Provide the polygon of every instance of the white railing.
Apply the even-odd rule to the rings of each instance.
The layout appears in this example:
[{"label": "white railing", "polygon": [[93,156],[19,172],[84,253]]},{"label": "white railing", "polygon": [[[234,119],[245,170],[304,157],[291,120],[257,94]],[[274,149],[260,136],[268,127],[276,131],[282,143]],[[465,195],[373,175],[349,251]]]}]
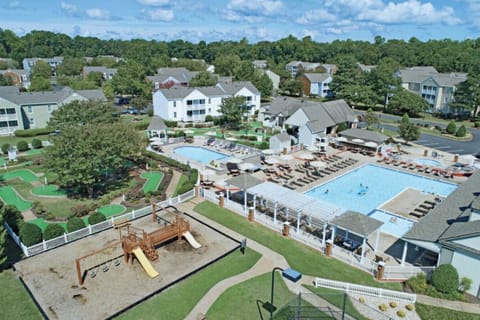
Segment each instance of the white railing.
[{"label": "white railing", "polygon": [[420,273],[426,274],[428,279],[436,267],[430,266],[432,267],[416,266],[385,266],[384,268],[383,279],[388,280],[405,280]]},{"label": "white railing", "polygon": [[413,294],[397,291],[379,288],[359,285],[321,278],[315,278],[315,287],[321,287],[338,290],[341,290],[347,293],[353,293],[371,296],[410,303],[416,303],[416,294]]},{"label": "white railing", "polygon": [[[114,225],[115,221],[128,220],[134,220],[143,217],[152,213],[152,206],[147,206],[124,214],[113,217],[113,216],[102,222],[93,225],[89,225],[84,228],[69,233],[65,233],[58,237],[49,240],[45,240],[40,243],[28,247],[23,244],[18,236],[5,221],[4,223],[7,231],[14,241],[22,250],[27,257],[42,253],[43,252],[50,249],[61,246],[70,242],[110,228]],[[195,190],[193,189],[183,194],[173,198],[170,198],[162,202],[156,203],[156,207],[165,207],[169,205],[174,205],[189,200],[195,196]]]}]

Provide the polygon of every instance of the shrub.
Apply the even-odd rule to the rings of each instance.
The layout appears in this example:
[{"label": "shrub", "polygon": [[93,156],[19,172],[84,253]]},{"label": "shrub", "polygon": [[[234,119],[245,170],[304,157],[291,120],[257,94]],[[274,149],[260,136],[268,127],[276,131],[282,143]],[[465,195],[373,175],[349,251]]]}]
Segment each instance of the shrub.
[{"label": "shrub", "polygon": [[43,147],[42,142],[41,140],[37,139],[32,139],[32,140],[31,144],[34,149],[38,149]]},{"label": "shrub", "polygon": [[178,127],[177,126],[177,121],[174,121],[164,120],[165,125],[170,128]]},{"label": "shrub", "polygon": [[414,292],[421,293],[425,292],[428,286],[427,281],[426,275],[424,273],[420,273],[410,278],[406,281],[407,286],[411,288]]},{"label": "shrub", "polygon": [[389,304],[391,308],[396,308],[397,306],[397,302],[393,301],[392,300]]},{"label": "shrub", "polygon": [[399,310],[396,312],[397,316],[400,316],[398,317],[402,318],[406,316],[406,312],[403,310]]},{"label": "shrub", "polygon": [[189,182],[191,181],[185,181],[177,190],[177,194],[180,195],[185,193],[193,189],[194,185]]},{"label": "shrub", "polygon": [[9,147],[10,149],[10,144],[6,143],[2,145],[1,148],[3,154],[7,154],[8,152]]},{"label": "shrub", "polygon": [[451,121],[448,125],[446,129],[446,132],[450,134],[455,134],[456,130],[456,125],[454,121]]},{"label": "shrub", "polygon": [[360,303],[365,303],[365,301],[366,301],[364,297],[360,297],[359,300]]},{"label": "shrub", "polygon": [[17,143],[17,150],[20,152],[29,150],[29,147],[27,141],[23,140],[22,140]]},{"label": "shrub", "polygon": [[82,204],[81,204],[71,208],[72,215],[76,217],[82,217],[87,215],[90,213],[90,209],[89,206]]},{"label": "shrub", "polygon": [[459,278],[457,270],[452,265],[448,264],[443,264],[436,268],[434,272],[432,273],[432,277],[431,281],[433,286],[439,291],[445,293],[453,293],[458,289],[459,285]]},{"label": "shrub", "polygon": [[148,109],[147,113],[149,117],[153,117],[154,113],[154,112],[153,108],[149,109]]},{"label": "shrub", "polygon": [[466,133],[467,133],[466,129],[464,125],[461,125],[457,131],[455,135],[457,136],[455,137],[465,137]]},{"label": "shrub", "polygon": [[211,115],[206,115],[205,120],[205,122],[212,122],[214,121],[214,117]]},{"label": "shrub", "polygon": [[462,277],[460,281],[460,285],[459,290],[460,292],[464,292],[468,291],[471,287],[473,282],[472,279],[466,277]]},{"label": "shrub", "polygon": [[24,245],[29,246],[39,243],[42,241],[42,233],[41,229],[37,225],[30,223],[23,223],[20,229],[20,238]]},{"label": "shrub", "polygon": [[91,214],[88,219],[88,223],[91,225],[93,225],[102,222],[106,220],[106,217],[102,214],[98,212],[94,212],[96,213]]},{"label": "shrub", "polygon": [[387,304],[383,303],[384,304],[379,305],[379,309],[383,312],[387,311],[388,309],[388,308]]},{"label": "shrub", "polygon": [[53,239],[57,237],[61,236],[65,233],[65,229],[59,224],[55,223],[50,223],[52,224],[48,224],[44,231],[44,232],[43,236],[44,240],[48,240]]},{"label": "shrub", "polygon": [[413,311],[414,309],[414,305],[412,304],[407,304],[405,308],[409,311]]},{"label": "shrub", "polygon": [[7,205],[4,210],[4,212],[3,217],[5,222],[7,222],[14,232],[18,234],[20,228],[23,223],[23,217],[20,212],[16,207],[11,205]]},{"label": "shrub", "polygon": [[479,128],[480,126],[480,122],[474,122],[474,126],[475,128]]},{"label": "shrub", "polygon": [[53,130],[50,128],[35,128],[37,129],[18,130],[15,131],[15,136],[18,137],[31,137],[41,135],[45,135],[51,133]]},{"label": "shrub", "polygon": [[343,122],[339,124],[337,130],[337,132],[340,132],[346,130],[348,128],[346,123],[343,123]]},{"label": "shrub", "polygon": [[67,231],[70,232],[72,232],[81,229],[85,227],[85,223],[84,223],[83,219],[82,219],[78,217],[71,217],[67,222]]}]

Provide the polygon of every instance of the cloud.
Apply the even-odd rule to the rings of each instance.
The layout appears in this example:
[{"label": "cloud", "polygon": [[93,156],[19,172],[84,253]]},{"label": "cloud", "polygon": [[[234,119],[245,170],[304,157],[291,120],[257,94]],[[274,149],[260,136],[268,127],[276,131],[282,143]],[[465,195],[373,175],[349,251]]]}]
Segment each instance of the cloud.
[{"label": "cloud", "polygon": [[172,21],[175,17],[173,10],[164,9],[148,10],[144,10],[141,10],[141,13],[144,18],[148,20],[155,21],[163,21],[165,22]]},{"label": "cloud", "polygon": [[62,3],[60,4],[62,12],[69,16],[79,16],[79,11],[76,5],[64,2],[60,2]]},{"label": "cloud", "polygon": [[2,7],[8,10],[19,10],[23,8],[20,1],[10,1],[10,2],[3,4]]},{"label": "cloud", "polygon": [[306,12],[300,17],[296,19],[296,22],[300,24],[314,24],[327,22],[331,22],[337,20],[337,16],[331,13],[324,9],[314,9],[316,10],[311,10]]},{"label": "cloud", "polygon": [[109,20],[110,18],[110,12],[107,10],[97,8],[93,8],[91,9],[87,9],[85,12],[87,16],[94,19],[105,20]]},{"label": "cloud", "polygon": [[150,6],[163,6],[168,4],[169,2],[169,0],[137,0],[137,2],[143,5]]},{"label": "cloud", "polygon": [[252,23],[257,22],[263,21],[267,17],[277,14],[284,6],[283,2],[279,0],[230,0],[222,15],[223,19],[231,21],[244,21]]}]

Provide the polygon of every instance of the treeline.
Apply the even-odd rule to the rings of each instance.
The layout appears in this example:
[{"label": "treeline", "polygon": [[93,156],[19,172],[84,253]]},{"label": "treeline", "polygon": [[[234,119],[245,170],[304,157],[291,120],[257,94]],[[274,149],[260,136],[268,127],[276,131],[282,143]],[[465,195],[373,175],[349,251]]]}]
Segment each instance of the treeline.
[{"label": "treeline", "polygon": [[103,40],[92,37],[70,37],[64,34],[42,31],[33,31],[21,37],[16,36],[11,30],[0,30],[0,57],[14,59],[19,65],[24,57],[49,57],[58,56],[82,58],[109,55],[135,60],[150,70],[163,66],[171,65],[171,57],[190,59],[203,59],[208,63],[214,63],[218,58],[233,55],[243,60],[266,59],[272,69],[281,69],[288,61],[297,60],[328,63],[336,63],[340,56],[352,56],[359,62],[367,65],[377,64],[385,58],[392,58],[400,65],[405,67],[418,65],[433,66],[440,72],[448,72],[452,71],[476,73],[480,72],[480,39],[468,39],[461,41],[455,41],[450,39],[422,41],[415,38],[408,40],[386,40],[378,35],[373,42],[346,40],[323,43],[312,41],[311,37],[298,38],[291,36],[274,42],[264,41],[252,44],[245,39],[238,41],[222,41],[193,43],[181,40],[169,41],[150,41],[138,39],[128,40]]}]

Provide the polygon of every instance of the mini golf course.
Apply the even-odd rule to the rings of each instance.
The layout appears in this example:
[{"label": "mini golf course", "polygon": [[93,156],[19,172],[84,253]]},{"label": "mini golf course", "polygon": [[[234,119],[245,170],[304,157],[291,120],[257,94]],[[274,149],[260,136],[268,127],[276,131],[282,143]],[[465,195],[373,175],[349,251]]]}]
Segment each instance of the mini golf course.
[{"label": "mini golf course", "polygon": [[31,191],[33,195],[42,197],[62,197],[66,196],[66,193],[62,190],[59,189],[58,186],[54,185],[45,185],[43,186],[36,187],[31,190]]},{"label": "mini golf course", "polygon": [[0,187],[0,197],[7,205],[11,205],[16,206],[18,210],[23,211],[28,209],[31,208],[32,204],[31,202],[27,201],[20,197],[20,195],[16,192],[14,188],[10,186],[2,186],[4,187]]},{"label": "mini golf course", "polygon": [[0,175],[0,180],[4,180],[4,181],[13,179],[18,178],[19,178],[26,182],[30,182],[37,181],[39,180],[38,176],[35,175],[33,171],[26,169],[18,169],[20,170],[15,170],[10,172],[6,172],[6,173]]},{"label": "mini golf course", "polygon": [[150,172],[145,172],[141,174],[141,178],[146,179],[147,179],[146,183],[144,184],[143,189],[144,193],[152,192],[157,190],[161,181],[163,177],[163,173],[158,171],[148,171]]}]

